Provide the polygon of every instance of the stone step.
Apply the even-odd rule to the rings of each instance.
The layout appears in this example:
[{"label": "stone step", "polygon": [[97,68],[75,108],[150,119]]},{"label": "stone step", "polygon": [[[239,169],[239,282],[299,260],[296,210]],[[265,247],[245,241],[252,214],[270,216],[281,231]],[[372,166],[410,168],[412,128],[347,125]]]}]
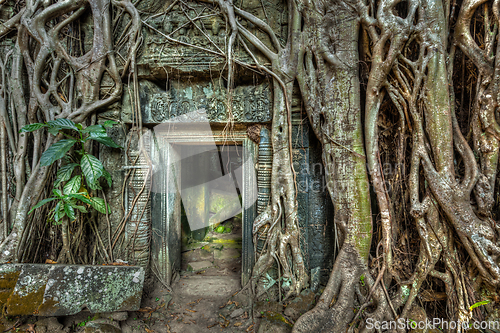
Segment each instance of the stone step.
[{"label": "stone step", "polygon": [[172,286],[174,290],[184,295],[190,295],[198,297],[229,297],[241,289],[241,285],[239,277],[221,276],[204,276],[194,275],[181,279],[176,285]]},{"label": "stone step", "polygon": [[190,262],[188,265],[188,270],[191,271],[197,271],[208,268],[214,265],[209,261],[198,261],[196,262]]},{"label": "stone step", "polygon": [[214,258],[220,260],[224,260],[235,259],[241,257],[241,253],[238,249],[230,248],[224,248],[221,250],[215,250],[214,253]]}]

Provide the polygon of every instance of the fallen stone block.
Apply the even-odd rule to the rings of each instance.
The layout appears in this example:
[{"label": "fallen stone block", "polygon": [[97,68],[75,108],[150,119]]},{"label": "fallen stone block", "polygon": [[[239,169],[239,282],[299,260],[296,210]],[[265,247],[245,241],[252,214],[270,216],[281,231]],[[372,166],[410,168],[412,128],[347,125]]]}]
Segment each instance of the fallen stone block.
[{"label": "fallen stone block", "polygon": [[53,317],[49,317],[37,321],[35,324],[35,332],[38,333],[62,332],[69,332],[70,328],[63,329],[64,325],[58,322],[57,318]]},{"label": "fallen stone block", "polygon": [[124,311],[122,312],[116,312],[104,314],[103,316],[109,319],[111,319],[115,321],[124,321],[128,319],[128,312]]},{"label": "fallen stone block", "polygon": [[134,311],[139,309],[144,279],[144,271],[143,267],[127,266],[94,266],[70,265],[19,264],[5,264],[0,266],[0,279],[3,287],[15,285],[12,289],[2,288],[8,296],[4,299],[5,313],[12,316],[19,315],[62,316],[75,314],[86,308],[93,313],[124,311]]},{"label": "fallen stone block", "polygon": [[182,288],[178,291],[183,295],[187,295],[199,297],[229,297],[233,294],[241,289],[241,285],[239,279],[229,279],[223,276],[203,276],[195,275],[182,280]]},{"label": "fallen stone block", "polygon": [[21,271],[16,265],[0,265],[0,308],[2,308],[5,303],[15,287]]},{"label": "fallen stone block", "polygon": [[196,262],[190,262],[188,265],[188,270],[193,271],[198,271],[203,269],[208,268],[212,266],[212,262],[208,261],[198,261]]}]

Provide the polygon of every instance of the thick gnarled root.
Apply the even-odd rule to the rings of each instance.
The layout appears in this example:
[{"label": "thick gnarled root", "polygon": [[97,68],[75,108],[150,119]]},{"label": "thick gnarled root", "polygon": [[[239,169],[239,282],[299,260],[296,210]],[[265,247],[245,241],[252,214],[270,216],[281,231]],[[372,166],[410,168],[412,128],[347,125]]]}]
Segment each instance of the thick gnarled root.
[{"label": "thick gnarled root", "polygon": [[[308,280],[303,257],[300,247],[298,228],[283,229],[280,222],[281,216],[281,207],[272,214],[270,204],[255,220],[253,229],[254,235],[254,244],[257,244],[257,234],[260,228],[268,224],[266,239],[265,243],[254,267],[252,276],[255,281],[259,281],[261,277],[277,263],[282,278],[277,283],[287,282],[282,284],[286,290],[285,299],[293,295],[299,295],[302,289],[304,289]],[[260,286],[261,291],[257,294],[257,298],[261,296],[267,289]]]},{"label": "thick gnarled root", "polygon": [[361,276],[366,276],[368,271],[366,266],[362,261],[354,247],[348,244],[344,244],[335,263],[327,285],[315,308],[300,317],[293,327],[293,333],[320,332],[344,332],[348,327],[355,314],[353,311],[356,287],[360,284]]}]

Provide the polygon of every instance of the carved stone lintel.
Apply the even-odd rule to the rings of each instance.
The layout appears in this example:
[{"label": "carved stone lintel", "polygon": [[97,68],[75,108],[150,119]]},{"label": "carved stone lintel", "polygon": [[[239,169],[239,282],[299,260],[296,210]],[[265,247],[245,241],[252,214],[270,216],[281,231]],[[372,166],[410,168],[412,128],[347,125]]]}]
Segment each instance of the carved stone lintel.
[{"label": "carved stone lintel", "polygon": [[[155,124],[174,121],[187,114],[205,113],[209,121],[213,123],[226,123],[229,119],[228,100],[225,88],[216,83],[206,82],[196,84],[184,82],[173,82],[169,91],[165,91],[149,81],[140,81],[140,99],[142,120],[143,124]],[[241,86],[237,87],[233,90],[231,108],[233,121],[242,123],[249,122],[269,122],[271,118],[271,110],[272,106],[270,86],[266,83],[261,85]],[[128,94],[124,94],[122,120],[128,123],[133,123],[132,105]],[[195,122],[205,117],[196,117],[192,119],[183,119]]]}]

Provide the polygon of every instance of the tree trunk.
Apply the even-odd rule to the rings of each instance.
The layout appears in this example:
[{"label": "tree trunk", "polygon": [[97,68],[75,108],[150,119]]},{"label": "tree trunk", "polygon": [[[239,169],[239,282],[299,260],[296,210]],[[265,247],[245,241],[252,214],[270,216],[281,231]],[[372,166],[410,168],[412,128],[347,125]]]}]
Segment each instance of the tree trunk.
[{"label": "tree trunk", "polygon": [[[309,31],[305,38],[313,41],[317,52],[309,62],[309,68],[305,68],[301,75],[313,72],[317,73],[317,79],[322,91],[320,105],[314,105],[314,99],[318,98],[305,78],[299,79],[309,117],[322,146],[323,165],[325,165],[327,186],[335,209],[334,223],[341,236],[340,251],[333,268],[326,288],[315,308],[300,318],[294,326],[293,332],[338,332],[345,331],[354,315],[352,311],[355,291],[361,280],[361,276],[368,273],[368,259],[372,235],[371,206],[361,123],[360,90],[358,63],[358,44],[359,24],[355,13],[346,6],[336,2],[329,4],[327,15],[320,21],[314,19],[315,13],[308,12],[305,16]],[[316,37],[318,29],[334,40],[335,55],[342,61],[336,67],[324,63],[321,54],[321,44],[325,41],[320,37]],[[316,61],[317,70],[312,61]]]}]

